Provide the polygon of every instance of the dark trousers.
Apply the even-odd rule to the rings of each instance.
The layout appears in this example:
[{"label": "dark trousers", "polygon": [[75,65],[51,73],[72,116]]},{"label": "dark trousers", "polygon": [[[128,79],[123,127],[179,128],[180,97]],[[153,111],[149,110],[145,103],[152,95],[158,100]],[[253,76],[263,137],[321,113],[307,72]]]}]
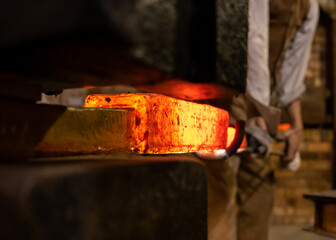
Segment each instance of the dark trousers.
[{"label": "dark trousers", "polygon": [[275,187],[274,173],[268,162],[268,158],[252,158],[247,155],[241,156],[241,160],[239,170],[237,176],[238,185],[237,204],[238,208],[237,219],[237,240],[268,240],[268,232],[271,220],[276,186]]},{"label": "dark trousers", "polygon": [[266,240],[267,238],[272,211],[275,191],[275,184],[272,172],[267,166],[262,159],[252,159],[245,156],[234,156],[226,161],[206,161],[204,162],[207,167],[208,181],[208,240],[234,240],[236,235],[238,240]]}]

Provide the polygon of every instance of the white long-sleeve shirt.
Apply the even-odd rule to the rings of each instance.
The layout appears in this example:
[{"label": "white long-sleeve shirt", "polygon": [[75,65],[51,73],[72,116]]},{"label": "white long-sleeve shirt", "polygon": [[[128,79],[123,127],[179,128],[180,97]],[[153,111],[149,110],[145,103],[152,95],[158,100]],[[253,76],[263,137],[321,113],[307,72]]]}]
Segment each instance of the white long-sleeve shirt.
[{"label": "white long-sleeve shirt", "polygon": [[299,98],[305,90],[304,83],[304,78],[309,58],[312,41],[318,21],[319,15],[318,3],[314,0],[310,0],[310,7],[307,15],[302,25],[293,37],[289,48],[285,51],[283,61],[279,73],[279,82],[275,88],[271,93],[270,73],[268,65],[269,45],[269,0],[250,0],[249,15],[248,50],[247,90],[247,95],[265,106],[269,106],[272,95],[278,98],[277,107],[286,107],[293,101]]}]

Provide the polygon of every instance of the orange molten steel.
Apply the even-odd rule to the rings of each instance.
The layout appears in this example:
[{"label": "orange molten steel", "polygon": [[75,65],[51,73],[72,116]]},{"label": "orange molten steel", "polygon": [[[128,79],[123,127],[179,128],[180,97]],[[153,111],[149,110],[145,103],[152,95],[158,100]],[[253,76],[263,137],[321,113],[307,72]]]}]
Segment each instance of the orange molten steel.
[{"label": "orange molten steel", "polygon": [[278,131],[286,131],[290,130],[291,126],[291,124],[289,123],[282,123],[278,125]]},{"label": "orange molten steel", "polygon": [[134,112],[134,119],[130,124],[130,150],[139,153],[159,154],[185,152],[210,151],[221,149],[225,149],[227,145],[227,133],[229,116],[226,111],[212,106],[179,100],[161,95],[153,94],[122,94],[118,95],[90,95],[85,99],[85,108],[108,108],[129,109]]}]

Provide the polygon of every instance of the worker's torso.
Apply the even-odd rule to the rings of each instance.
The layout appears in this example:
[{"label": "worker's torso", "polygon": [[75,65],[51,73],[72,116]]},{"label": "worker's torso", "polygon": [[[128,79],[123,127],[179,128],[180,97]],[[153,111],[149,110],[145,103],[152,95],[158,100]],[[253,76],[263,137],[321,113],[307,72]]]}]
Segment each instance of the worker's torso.
[{"label": "worker's torso", "polygon": [[270,10],[270,16],[269,39],[269,66],[270,70],[272,87],[274,88],[276,86],[279,77],[278,74],[283,58],[285,52],[288,47],[290,47],[291,40],[292,40],[295,34],[302,24],[306,16],[310,6],[310,0],[270,0],[269,4]]}]

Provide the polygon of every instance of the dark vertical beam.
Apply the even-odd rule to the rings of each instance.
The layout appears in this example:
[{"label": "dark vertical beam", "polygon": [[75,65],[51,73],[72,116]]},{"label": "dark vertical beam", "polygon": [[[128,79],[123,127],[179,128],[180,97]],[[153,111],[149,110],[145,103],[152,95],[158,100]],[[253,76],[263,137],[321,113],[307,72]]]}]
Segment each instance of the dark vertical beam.
[{"label": "dark vertical beam", "polygon": [[332,186],[334,190],[336,187],[336,156],[335,152],[336,146],[336,22],[335,20],[331,20],[327,31],[329,35],[328,37],[329,41],[330,49],[329,67],[330,71],[330,75],[332,82],[332,95],[333,127],[333,149],[334,149],[332,161]]},{"label": "dark vertical beam", "polygon": [[323,206],[321,202],[320,201],[315,201],[314,203],[315,207],[315,211],[314,228],[317,229],[315,230],[323,228],[322,227],[323,217]]},{"label": "dark vertical beam", "polygon": [[336,27],[335,20],[332,19],[329,14],[321,10],[320,13],[320,23],[326,27],[326,49],[327,49],[325,58],[326,58],[326,80],[327,87],[330,91],[330,96],[326,103],[327,114],[332,117],[333,141],[333,149],[334,149],[331,160],[332,162],[332,166],[331,183],[334,190],[336,187],[336,174],[335,176],[336,168],[336,156],[335,152],[336,146],[336,97],[336,54]]},{"label": "dark vertical beam", "polygon": [[333,151],[332,171],[332,185],[334,190],[336,187],[336,156],[335,152],[336,146],[336,21],[332,19],[331,25],[331,29],[330,34],[332,45],[332,63],[331,61],[333,71],[332,74],[332,78],[333,86],[332,90],[333,106],[333,145],[334,153]]}]

